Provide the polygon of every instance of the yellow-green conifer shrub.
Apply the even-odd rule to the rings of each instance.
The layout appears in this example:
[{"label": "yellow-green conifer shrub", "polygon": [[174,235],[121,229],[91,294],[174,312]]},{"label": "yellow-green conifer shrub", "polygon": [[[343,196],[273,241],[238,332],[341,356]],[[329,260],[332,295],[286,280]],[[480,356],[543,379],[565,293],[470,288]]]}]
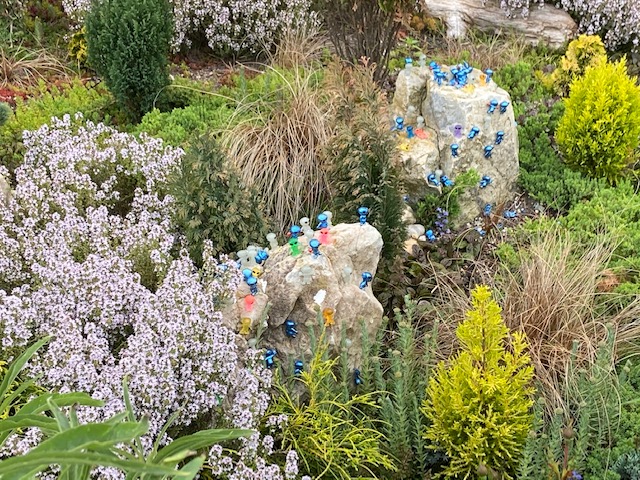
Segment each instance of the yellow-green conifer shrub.
[{"label": "yellow-green conifer shrub", "polygon": [[532,411],[534,390],[532,386],[533,368],[526,350],[528,346],[524,336],[518,332],[510,334],[501,317],[501,308],[492,299],[489,287],[481,286],[472,291],[472,309],[467,313],[465,321],[458,326],[456,334],[461,346],[461,352],[448,364],[441,362],[427,389],[428,398],[422,408],[430,423],[424,436],[433,442],[433,448],[444,450],[450,458],[450,464],[436,477],[451,479],[472,479],[496,473],[504,479],[512,479],[533,420]]},{"label": "yellow-green conifer shrub", "polygon": [[636,84],[636,79],[627,76],[626,63],[623,59],[616,63],[605,62],[588,68],[584,76],[578,79],[572,84],[571,93],[565,104],[565,112],[559,123],[556,133],[556,139],[567,164],[578,167],[594,178],[605,178],[611,183],[615,183],[625,174],[625,170],[634,162],[640,134],[640,89]]},{"label": "yellow-green conifer shrub", "polygon": [[606,50],[604,44],[599,36],[595,35],[580,35],[578,38],[569,43],[566,53],[560,60],[560,65],[549,75],[544,79],[544,83],[561,96],[566,96],[569,92],[572,81],[584,75],[587,67],[606,62],[607,58]]}]

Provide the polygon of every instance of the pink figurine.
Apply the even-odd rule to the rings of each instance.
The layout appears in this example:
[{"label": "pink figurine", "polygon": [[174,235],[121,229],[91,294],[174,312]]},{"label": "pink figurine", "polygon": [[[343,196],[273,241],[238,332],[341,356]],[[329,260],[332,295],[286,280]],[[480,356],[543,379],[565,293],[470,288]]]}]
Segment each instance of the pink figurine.
[{"label": "pink figurine", "polygon": [[330,236],[329,232],[329,228],[321,228],[320,230],[320,234],[319,239],[321,244],[323,245],[327,245],[332,242]]},{"label": "pink figurine", "polygon": [[248,295],[244,297],[244,305],[245,309],[247,312],[251,312],[255,301],[255,297],[252,295]]}]

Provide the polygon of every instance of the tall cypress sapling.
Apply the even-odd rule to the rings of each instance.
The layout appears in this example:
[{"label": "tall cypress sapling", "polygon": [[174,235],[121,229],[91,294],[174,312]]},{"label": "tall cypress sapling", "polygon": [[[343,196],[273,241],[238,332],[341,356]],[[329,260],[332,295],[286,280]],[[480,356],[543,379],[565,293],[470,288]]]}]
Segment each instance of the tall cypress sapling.
[{"label": "tall cypress sapling", "polygon": [[501,309],[491,298],[489,287],[479,286],[472,291],[472,310],[467,313],[465,321],[458,326],[456,334],[463,350],[447,366],[443,361],[429,381],[428,398],[424,403],[424,412],[429,422],[425,436],[434,443],[433,448],[443,449],[451,461],[447,467],[435,478],[467,479],[475,475],[501,474],[504,479],[512,479],[533,420],[531,412],[533,389],[530,385],[533,377],[533,369],[529,355],[525,352],[527,345],[523,335],[517,332],[512,333],[509,349],[507,343],[509,332],[500,315]]}]

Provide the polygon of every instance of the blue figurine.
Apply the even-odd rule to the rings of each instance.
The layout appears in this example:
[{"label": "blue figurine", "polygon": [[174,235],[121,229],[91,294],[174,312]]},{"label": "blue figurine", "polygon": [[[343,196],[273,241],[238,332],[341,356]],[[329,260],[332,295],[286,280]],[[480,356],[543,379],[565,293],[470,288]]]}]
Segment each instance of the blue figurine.
[{"label": "blue figurine", "polygon": [[270,369],[274,367],[275,363],[275,356],[277,355],[277,351],[274,349],[267,349],[264,355],[264,359],[265,361],[266,367]]},{"label": "blue figurine", "polygon": [[508,101],[504,101],[500,103],[500,113],[502,114],[506,113],[507,109],[508,105],[509,107],[509,103]]},{"label": "blue figurine", "polygon": [[446,73],[439,70],[435,70],[437,71],[434,71],[434,78],[438,85],[441,86],[443,81],[444,81],[446,82],[447,78],[447,74]]},{"label": "blue figurine", "polygon": [[402,117],[396,117],[394,126],[392,129],[392,131],[403,131],[404,127],[404,118]]},{"label": "blue figurine", "polygon": [[436,240],[436,238],[434,232],[430,229],[425,232],[425,234],[426,238],[431,242],[435,242]]},{"label": "blue figurine", "polygon": [[437,68],[438,68],[438,63],[434,61],[431,61],[429,65],[430,69],[433,70]]},{"label": "blue figurine", "polygon": [[457,158],[459,154],[458,152],[459,150],[459,145],[455,143],[453,144],[452,144],[450,148],[451,148],[452,157]]},{"label": "blue figurine", "polygon": [[494,72],[490,69],[486,69],[484,73],[486,74],[486,82],[489,83],[491,82],[491,79]]},{"label": "blue figurine", "polygon": [[496,99],[492,99],[494,100],[491,100],[489,105],[488,112],[486,113],[492,114],[498,106],[499,103],[498,102]]},{"label": "blue figurine", "polygon": [[416,136],[413,130],[413,126],[407,126],[406,128],[407,134],[407,138],[410,139]]},{"label": "blue figurine", "polygon": [[248,279],[253,277],[253,274],[252,269],[246,268],[242,270],[242,274],[244,278],[245,281],[249,280]]},{"label": "blue figurine", "polygon": [[359,219],[361,226],[366,224],[367,222],[367,217],[369,213],[369,209],[363,206],[358,208],[357,212],[359,216]]},{"label": "blue figurine", "polygon": [[485,216],[490,216],[491,214],[492,208],[491,204],[486,204],[483,210],[484,217]]},{"label": "blue figurine", "polygon": [[362,281],[359,285],[360,289],[365,289],[372,280],[372,274],[369,272],[365,272],[363,273],[362,274]]},{"label": "blue figurine", "polygon": [[361,377],[361,373],[359,369],[355,368],[353,373],[354,377],[354,383],[356,387],[361,386],[363,383],[363,381]]},{"label": "blue figurine", "polygon": [[472,127],[469,134],[468,135],[468,139],[472,139],[476,137],[480,131],[481,130],[477,127],[476,126]]},{"label": "blue figurine", "polygon": [[256,278],[252,276],[249,278],[244,279],[249,286],[251,295],[255,296],[258,292],[257,282],[257,278]]},{"label": "blue figurine", "polygon": [[269,256],[266,250],[260,249],[257,253],[255,257],[255,259],[256,263],[260,265],[266,261],[269,257]]},{"label": "blue figurine", "polygon": [[285,326],[285,333],[287,337],[291,338],[295,338],[297,335],[297,326],[296,322],[290,319],[287,319],[284,324]]},{"label": "blue figurine", "polygon": [[479,226],[478,226],[474,228],[480,236],[484,236],[486,233],[484,229],[483,229]]},{"label": "blue figurine", "polygon": [[317,258],[320,254],[319,250],[320,242],[319,240],[314,238],[309,241],[309,245],[312,251],[314,258]]},{"label": "blue figurine", "polygon": [[405,68],[410,71],[413,65],[413,59],[410,57],[406,57],[405,60]]},{"label": "blue figurine", "polygon": [[501,144],[502,141],[504,137],[504,131],[498,131],[496,134],[495,144]]},{"label": "blue figurine", "polygon": [[290,238],[297,239],[299,236],[301,232],[301,227],[297,225],[294,225],[290,227]]},{"label": "blue figurine", "polygon": [[301,375],[303,371],[304,367],[304,364],[302,360],[296,360],[294,363],[294,375],[297,376]]},{"label": "blue figurine", "polygon": [[317,219],[319,222],[316,228],[319,229],[325,228],[329,228],[328,225],[328,217],[326,214],[322,213],[317,216]]},{"label": "blue figurine", "polygon": [[443,174],[442,176],[441,174],[440,180],[445,187],[450,187],[454,185],[454,183],[450,178],[449,180],[448,176]]},{"label": "blue figurine", "polygon": [[428,175],[427,178],[428,183],[429,183],[437,187],[441,186],[440,185],[440,183],[437,178],[435,174],[436,173],[432,173]]},{"label": "blue figurine", "polygon": [[456,85],[457,81],[458,72],[459,72],[458,68],[454,67],[453,66],[450,70],[451,74],[452,74],[452,78],[449,83],[450,86],[452,86]]},{"label": "blue figurine", "polygon": [[483,189],[486,188],[492,181],[491,177],[490,177],[487,175],[486,175],[481,178],[479,186]]},{"label": "blue figurine", "polygon": [[518,213],[514,210],[505,210],[503,214],[504,218],[508,219],[512,219],[516,218],[517,214]]},{"label": "blue figurine", "polygon": [[494,147],[492,145],[488,145],[484,147],[484,157],[487,158],[491,158]]}]

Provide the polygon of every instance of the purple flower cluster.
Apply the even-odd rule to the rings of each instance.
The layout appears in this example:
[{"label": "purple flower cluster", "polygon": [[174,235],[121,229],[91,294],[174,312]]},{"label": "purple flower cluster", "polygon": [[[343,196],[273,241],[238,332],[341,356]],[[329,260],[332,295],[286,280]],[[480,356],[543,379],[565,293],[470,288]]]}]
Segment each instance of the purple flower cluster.
[{"label": "purple flower cluster", "polygon": [[451,233],[448,225],[449,223],[448,216],[449,218],[449,211],[445,210],[440,207],[436,208],[436,219],[435,224],[436,232],[440,235],[448,234]]},{"label": "purple flower cluster", "polygon": [[[629,46],[635,53],[640,52],[640,3],[636,0],[556,0],[555,6],[571,13],[573,17],[578,19],[579,32],[591,35],[600,35],[608,49],[615,50],[621,47]],[[531,4],[538,4],[539,8],[543,8],[546,0],[501,0],[501,7],[509,17],[513,16],[517,10],[525,19],[529,14]]]},{"label": "purple flower cluster", "polygon": [[[142,441],[148,448],[172,413],[181,408],[175,426],[182,427],[207,419],[206,426],[256,429],[268,406],[271,372],[264,367],[259,350],[240,351],[235,333],[223,325],[221,308],[233,297],[242,277],[232,260],[213,258],[211,244],[204,244],[204,267],[198,271],[181,244],[171,220],[173,198],[162,193],[169,176],[184,153],[145,135],[138,138],[99,124],[73,121],[68,115],[32,132],[23,132],[27,151],[22,165],[15,170],[16,189],[8,204],[0,203],[0,330],[3,359],[8,360],[36,337],[50,335],[54,338],[30,363],[30,374],[41,375],[39,382],[45,388],[61,392],[84,391],[105,402],[104,408],[85,408],[78,412],[81,421],[100,421],[124,410],[121,385],[126,375],[136,416],[150,418],[150,432]],[[274,450],[265,437],[260,447],[255,439],[244,443],[239,457],[229,458],[231,478],[283,478],[278,465],[269,465],[259,452]],[[9,440],[1,455],[24,453],[40,440],[39,432],[30,430]],[[143,285],[136,259],[143,257],[157,280],[153,288]],[[99,478],[120,478],[118,473],[108,469],[99,472]],[[240,476],[246,469],[273,473],[256,476]],[[119,185],[134,185],[133,193]]]},{"label": "purple flower cluster", "polygon": [[[192,38],[204,31],[209,46],[214,50],[231,50],[236,52],[247,49],[255,51],[272,45],[280,33],[287,28],[295,29],[310,24],[317,24],[316,14],[311,11],[311,0],[171,0],[174,14],[174,36],[172,44],[174,52],[191,45]],[[91,0],[63,0],[62,4],[66,13],[79,22],[91,6]]]}]

